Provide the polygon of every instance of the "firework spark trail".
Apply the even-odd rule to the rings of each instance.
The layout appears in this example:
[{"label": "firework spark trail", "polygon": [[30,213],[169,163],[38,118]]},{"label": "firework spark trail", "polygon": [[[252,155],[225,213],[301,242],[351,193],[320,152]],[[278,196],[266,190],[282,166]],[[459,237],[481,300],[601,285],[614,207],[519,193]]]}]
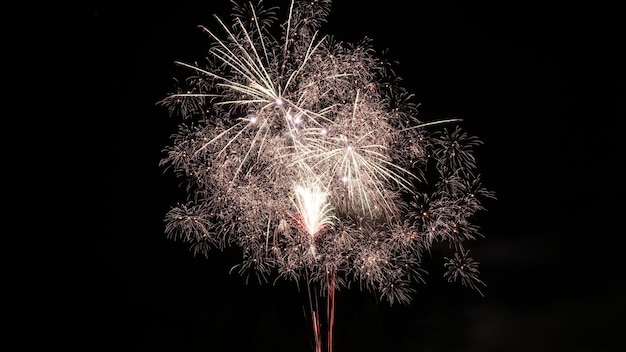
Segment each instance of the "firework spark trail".
[{"label": "firework spark trail", "polygon": [[[224,37],[201,25],[212,44],[205,64],[175,63],[194,72],[179,88],[158,103],[184,120],[159,164],[185,179],[189,196],[187,202],[173,207],[166,216],[166,232],[171,239],[189,242],[192,252],[207,255],[212,248],[242,247],[242,262],[236,265],[242,275],[255,274],[263,281],[269,275],[317,286],[327,296],[327,304],[334,304],[334,291],[354,283],[391,302],[410,303],[414,284],[423,283],[421,258],[436,242],[449,242],[452,255],[444,257],[445,278],[477,290],[485,284],[478,278],[478,262],[469,257],[465,242],[482,236],[473,221],[476,213],[484,209],[482,201],[495,196],[482,186],[473,151],[481,141],[463,131],[458,118],[422,122],[417,116],[417,105],[403,87],[389,60],[377,54],[369,38],[355,44],[341,42],[332,36],[319,33],[330,11],[331,0],[291,1],[286,22],[277,26],[276,8],[266,8],[262,1],[241,6],[233,2],[233,18],[230,25],[215,15]],[[320,323],[319,309],[312,307],[316,330]],[[332,326],[333,305],[326,316]]]},{"label": "firework spark trail", "polygon": [[312,238],[323,229],[327,225],[332,225],[334,218],[332,214],[332,205],[326,201],[327,196],[325,192],[319,189],[319,187],[315,185],[299,185],[295,187],[296,200],[294,201],[294,205],[299,214],[298,218],[307,232]]}]

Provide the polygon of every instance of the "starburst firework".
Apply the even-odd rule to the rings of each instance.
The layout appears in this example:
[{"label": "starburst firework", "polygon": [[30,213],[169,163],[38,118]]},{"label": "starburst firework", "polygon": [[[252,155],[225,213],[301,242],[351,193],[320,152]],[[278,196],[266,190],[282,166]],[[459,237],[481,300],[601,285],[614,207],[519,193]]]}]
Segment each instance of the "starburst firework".
[{"label": "starburst firework", "polygon": [[[277,7],[266,7],[262,1],[240,5],[232,1],[233,11],[230,24],[215,16],[222,35],[202,26],[212,43],[207,60],[203,64],[177,63],[192,72],[179,88],[158,103],[184,119],[160,163],[186,180],[189,200],[172,208],[166,215],[166,232],[170,238],[188,241],[194,253],[208,254],[212,248],[241,247],[243,261],[235,266],[242,275],[254,274],[263,281],[271,276],[318,286],[333,307],[334,291],[355,283],[391,302],[410,303],[414,283],[422,283],[421,255],[437,242],[449,242],[455,256],[445,262],[446,278],[474,288],[483,284],[478,278],[477,263],[468,257],[464,243],[481,235],[472,221],[476,212],[484,209],[481,201],[494,195],[481,185],[473,150],[481,141],[461,130],[457,119],[421,122],[413,96],[401,86],[389,60],[377,54],[368,38],[353,45],[319,33],[330,11],[331,0],[299,1],[291,1],[286,22],[277,24]],[[316,309],[312,319],[320,322]],[[327,343],[332,347],[330,332]]]}]

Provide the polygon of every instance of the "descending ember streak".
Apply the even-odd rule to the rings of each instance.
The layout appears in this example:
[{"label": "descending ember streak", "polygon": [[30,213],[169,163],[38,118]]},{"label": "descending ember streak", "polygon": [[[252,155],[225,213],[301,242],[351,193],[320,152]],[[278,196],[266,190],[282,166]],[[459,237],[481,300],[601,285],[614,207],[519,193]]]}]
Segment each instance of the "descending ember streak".
[{"label": "descending ember streak", "polygon": [[291,0],[285,23],[277,23],[277,7],[268,7],[260,0],[239,5],[235,0],[230,24],[215,15],[219,32],[202,27],[212,45],[204,63],[177,63],[192,74],[158,103],[183,120],[166,149],[160,164],[186,181],[189,198],[185,203],[173,207],[166,215],[168,237],[189,242],[192,252],[207,255],[211,249],[239,245],[243,254],[239,272],[265,278],[269,276],[319,285],[329,293],[353,282],[391,302],[410,303],[413,284],[422,283],[422,255],[438,242],[448,242],[453,255],[441,259],[448,279],[476,289],[483,284],[478,277],[478,263],[467,255],[466,242],[481,236],[473,216],[484,209],[482,201],[495,195],[483,187],[473,151],[481,141],[463,130],[455,118],[425,121],[418,117],[418,105],[395,74],[394,62],[377,53],[369,37],[357,43],[345,43],[330,35],[320,34],[331,8],[331,0]]}]

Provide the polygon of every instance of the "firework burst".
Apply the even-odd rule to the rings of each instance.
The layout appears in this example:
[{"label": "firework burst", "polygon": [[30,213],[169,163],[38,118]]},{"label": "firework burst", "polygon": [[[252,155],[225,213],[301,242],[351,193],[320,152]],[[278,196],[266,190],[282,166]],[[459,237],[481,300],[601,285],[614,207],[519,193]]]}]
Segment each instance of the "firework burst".
[{"label": "firework burst", "polygon": [[[212,248],[241,247],[243,261],[235,266],[242,275],[254,274],[263,281],[272,276],[318,287],[334,308],[334,291],[354,283],[390,302],[409,303],[416,283],[422,283],[421,256],[437,242],[449,242],[454,259],[445,259],[446,278],[476,289],[484,283],[478,279],[477,262],[468,257],[464,243],[481,235],[472,221],[476,212],[483,209],[482,200],[494,196],[481,185],[473,151],[481,141],[463,131],[456,120],[420,121],[413,95],[403,89],[390,61],[378,54],[367,37],[358,43],[345,43],[319,33],[330,11],[331,0],[290,1],[286,22],[277,23],[277,7],[266,7],[262,1],[240,5],[234,2],[230,23],[215,16],[220,33],[201,26],[212,44],[204,64],[177,63],[191,72],[178,89],[159,102],[173,115],[181,116],[183,120],[160,164],[185,179],[189,198],[166,214],[166,232],[170,238],[188,242],[193,252],[207,255]],[[319,330],[320,315],[316,308],[311,314]],[[328,312],[328,325],[332,327],[332,311]],[[326,342],[332,347],[330,333]]]}]

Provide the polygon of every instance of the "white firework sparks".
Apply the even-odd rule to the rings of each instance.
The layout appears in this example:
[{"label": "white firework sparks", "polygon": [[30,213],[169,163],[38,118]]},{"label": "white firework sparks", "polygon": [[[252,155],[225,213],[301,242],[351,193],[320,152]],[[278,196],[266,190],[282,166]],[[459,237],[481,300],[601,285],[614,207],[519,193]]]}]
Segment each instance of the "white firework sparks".
[{"label": "white firework sparks", "polygon": [[184,120],[160,163],[186,180],[190,194],[188,203],[171,208],[166,217],[168,236],[189,242],[194,253],[208,255],[209,249],[237,245],[244,251],[242,261],[238,266],[242,274],[256,273],[261,279],[269,275],[320,285],[331,298],[336,289],[354,282],[391,302],[409,303],[413,284],[422,282],[421,255],[438,242],[448,242],[457,255],[445,264],[446,277],[474,288],[483,283],[478,278],[477,262],[467,256],[464,242],[481,236],[472,220],[477,211],[484,210],[481,201],[494,195],[482,186],[473,153],[480,140],[463,132],[456,119],[421,121],[411,95],[401,86],[390,61],[378,54],[368,38],[356,44],[345,43],[319,33],[330,11],[331,0],[291,1],[286,22],[276,25],[276,8],[266,8],[261,0],[241,6],[234,1],[231,25],[215,16],[224,36],[202,26],[213,44],[204,64],[177,63],[192,72],[182,87],[159,102]]},{"label": "white firework sparks", "polygon": [[332,206],[327,200],[327,194],[316,185],[309,185],[301,186],[299,185],[295,187],[295,200],[292,199],[299,215],[296,219],[300,222],[310,236],[314,238],[325,226],[332,225],[335,218],[332,212]]}]

